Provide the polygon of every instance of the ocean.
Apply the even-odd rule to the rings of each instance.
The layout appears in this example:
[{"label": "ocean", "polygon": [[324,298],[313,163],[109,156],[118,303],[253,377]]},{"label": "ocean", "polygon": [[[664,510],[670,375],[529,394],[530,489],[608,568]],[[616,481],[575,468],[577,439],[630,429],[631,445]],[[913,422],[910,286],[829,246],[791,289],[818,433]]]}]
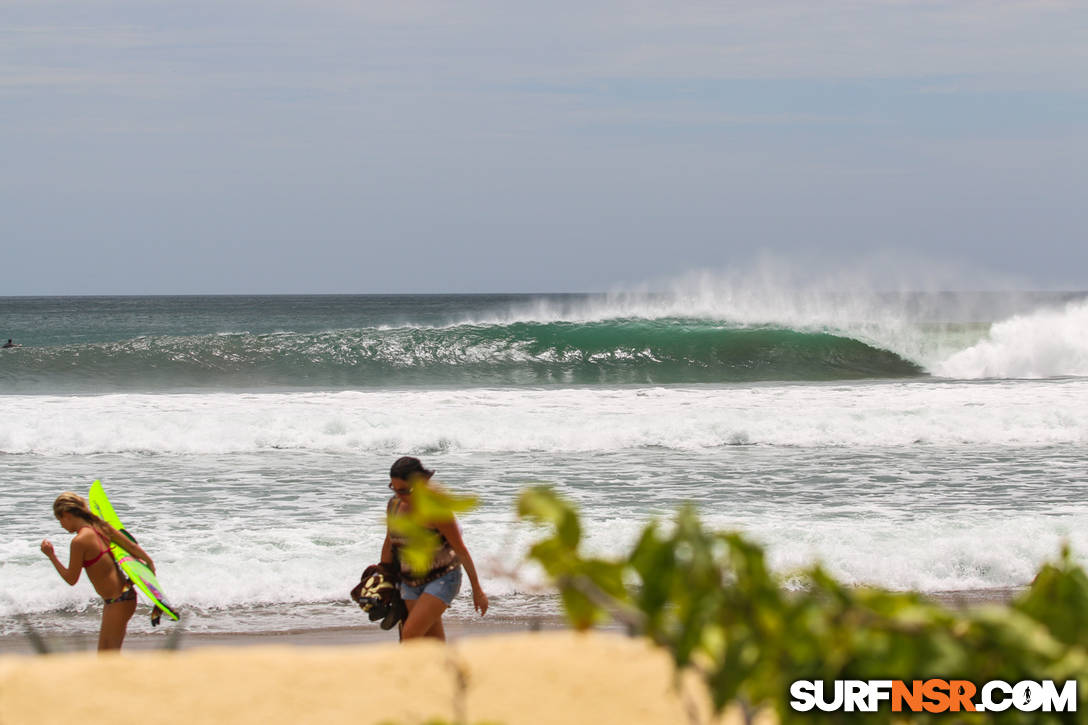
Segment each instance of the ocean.
[{"label": "ocean", "polygon": [[[52,518],[51,502],[64,489],[85,493],[94,478],[102,480],[123,520],[155,559],[162,583],[190,631],[251,633],[372,626],[346,596],[364,567],[380,557],[389,466],[400,455],[418,455],[446,487],[480,501],[460,522],[492,603],[491,620],[551,617],[560,611],[538,570],[521,562],[535,532],[515,518],[515,497],[525,486],[548,482],[579,505],[584,518],[588,551],[615,554],[628,548],[643,525],[692,501],[712,526],[743,531],[767,546],[771,563],[783,575],[818,560],[845,582],[931,592],[984,592],[1019,588],[1068,541],[1080,562],[1088,562],[1088,299],[1084,293],[870,293],[679,288],[671,292],[599,295],[299,296],[0,298],[0,336],[23,346],[0,351],[0,636],[20,636],[26,622],[48,634],[97,632],[100,604],[88,582],[65,586],[37,547],[48,536],[64,559],[69,537]],[[471,597],[464,590],[446,617],[471,620]],[[148,629],[140,616],[129,631]]]}]

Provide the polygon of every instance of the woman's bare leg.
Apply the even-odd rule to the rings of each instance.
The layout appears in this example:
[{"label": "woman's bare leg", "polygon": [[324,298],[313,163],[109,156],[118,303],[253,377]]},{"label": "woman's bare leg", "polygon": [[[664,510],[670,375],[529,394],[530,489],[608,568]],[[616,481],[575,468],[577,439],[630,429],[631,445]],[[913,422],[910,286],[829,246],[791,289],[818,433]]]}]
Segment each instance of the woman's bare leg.
[{"label": "woman's bare leg", "polygon": [[136,599],[105,605],[103,611],[101,627],[97,651],[120,650],[127,631],[127,624],[135,612],[137,604]]},{"label": "woman's bare leg", "polygon": [[445,633],[441,618],[447,606],[441,599],[428,593],[423,593],[417,600],[406,600],[408,616],[404,624],[402,635],[403,640],[424,637],[429,637],[445,641]]},{"label": "woman's bare leg", "polygon": [[433,638],[445,642],[446,638],[443,621],[440,616],[424,636],[429,638]]}]

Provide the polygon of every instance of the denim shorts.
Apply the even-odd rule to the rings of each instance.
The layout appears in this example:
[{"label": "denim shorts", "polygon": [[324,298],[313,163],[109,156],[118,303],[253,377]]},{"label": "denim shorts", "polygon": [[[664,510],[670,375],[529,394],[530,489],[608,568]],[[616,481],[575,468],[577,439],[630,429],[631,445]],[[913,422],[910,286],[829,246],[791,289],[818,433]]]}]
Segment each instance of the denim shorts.
[{"label": "denim shorts", "polygon": [[435,580],[419,586],[412,586],[401,582],[401,595],[404,600],[416,600],[424,593],[430,594],[440,599],[448,606],[460,591],[462,580],[462,568],[460,566]]}]

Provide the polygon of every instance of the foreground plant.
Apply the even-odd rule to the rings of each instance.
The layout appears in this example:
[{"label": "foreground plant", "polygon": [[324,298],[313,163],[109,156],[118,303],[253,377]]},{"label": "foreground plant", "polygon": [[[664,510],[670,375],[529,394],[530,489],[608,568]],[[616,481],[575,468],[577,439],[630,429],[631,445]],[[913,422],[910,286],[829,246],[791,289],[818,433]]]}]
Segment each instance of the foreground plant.
[{"label": "foreground plant", "polygon": [[[760,708],[772,708],[782,722],[951,722],[1064,723],[1084,722],[1088,708],[1088,577],[1064,549],[1058,562],[1044,566],[1029,589],[1007,606],[989,605],[962,611],[941,606],[917,594],[844,586],[817,565],[790,578],[801,586],[790,591],[767,568],[763,550],[739,534],[707,531],[692,508],[681,509],[667,534],[657,523],[648,524],[628,556],[611,559],[584,556],[579,550],[583,531],[576,510],[548,488],[531,488],[519,497],[519,516],[550,528],[549,534],[533,546],[529,554],[554,580],[571,624],[581,630],[611,618],[668,650],[678,668],[692,667],[704,678],[717,711],[737,702],[749,718]],[[886,708],[868,714],[792,710],[790,688],[795,681],[876,680],[926,680],[932,677],[975,681],[1078,680],[1078,712],[898,713]]]},{"label": "foreground plant", "polygon": [[456,515],[471,511],[476,507],[477,501],[476,497],[462,496],[429,486],[417,486],[414,490],[412,507],[408,512],[389,514],[388,525],[391,531],[403,537],[407,542],[400,553],[412,571],[418,574],[425,574],[440,544],[439,536],[434,528],[434,524],[453,521]]}]

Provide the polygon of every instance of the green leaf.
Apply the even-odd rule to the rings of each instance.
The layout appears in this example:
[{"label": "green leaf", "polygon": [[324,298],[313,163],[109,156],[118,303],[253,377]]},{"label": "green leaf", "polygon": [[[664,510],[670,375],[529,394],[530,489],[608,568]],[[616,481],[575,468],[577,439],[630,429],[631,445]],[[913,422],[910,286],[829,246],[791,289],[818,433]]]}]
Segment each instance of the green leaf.
[{"label": "green leaf", "polygon": [[581,529],[577,514],[572,507],[556,495],[550,487],[541,486],[528,489],[520,495],[518,505],[519,516],[554,526],[559,540],[568,548],[575,549],[579,545],[581,537]]},{"label": "green leaf", "polygon": [[391,532],[405,539],[406,543],[401,549],[400,555],[411,571],[417,575],[425,574],[430,568],[441,541],[433,528],[438,525],[455,520],[455,514],[471,510],[476,504],[476,498],[458,496],[434,487],[428,483],[417,482],[413,490],[410,510],[391,514],[388,518],[388,525]]},{"label": "green leaf", "polygon": [[[576,628],[589,628],[612,614],[666,649],[678,667],[698,665],[718,710],[735,701],[774,710],[782,723],[856,721],[849,713],[795,713],[789,707],[789,688],[795,680],[967,678],[979,684],[996,678],[1011,682],[1026,679],[1079,680],[1080,710],[1088,709],[1088,576],[1064,550],[1059,561],[1043,568],[1028,591],[1009,606],[989,606],[966,610],[951,610],[916,594],[845,586],[818,566],[790,575],[790,588],[768,569],[762,548],[738,533],[708,531],[692,507],[681,508],[667,537],[653,521],[646,526],[629,555],[609,559],[586,557],[577,550],[582,531],[575,509],[547,487],[523,492],[518,509],[522,517],[551,529],[529,552],[553,578],[569,619]],[[865,722],[958,722],[967,720],[924,713],[906,716],[886,710],[866,715]],[[1008,712],[999,722],[1075,722],[1076,715]],[[996,714],[973,713],[970,723],[992,723]]]}]

